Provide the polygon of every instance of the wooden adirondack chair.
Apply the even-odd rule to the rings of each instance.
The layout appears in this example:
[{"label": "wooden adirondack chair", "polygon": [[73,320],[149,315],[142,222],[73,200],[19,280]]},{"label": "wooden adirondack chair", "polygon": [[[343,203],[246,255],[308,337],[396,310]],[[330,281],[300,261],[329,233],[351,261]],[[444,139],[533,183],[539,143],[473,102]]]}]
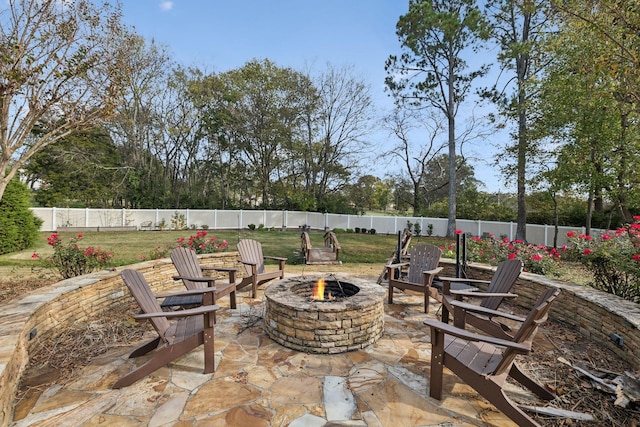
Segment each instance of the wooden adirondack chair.
[{"label": "wooden adirondack chair", "polygon": [[[417,245],[411,251],[409,261],[386,265],[389,271],[388,290],[388,303],[393,304],[393,298],[394,288],[419,292],[424,295],[424,311],[428,314],[429,304],[429,298],[435,290],[430,286],[436,274],[440,272],[443,268],[438,266],[440,260],[441,252],[440,248],[434,245]],[[408,274],[404,277],[396,274],[396,270],[401,269],[408,264]]]},{"label": "wooden adirondack chair", "polygon": [[435,320],[427,319],[423,323],[431,328],[432,351],[429,395],[441,401],[443,381],[443,367],[447,367],[455,374],[521,427],[541,427],[506,396],[503,386],[509,376],[522,384],[544,400],[554,400],[555,395],[521,371],[515,363],[515,359],[518,354],[526,354],[530,352],[533,338],[538,328],[546,319],[550,305],[560,292],[559,289],[551,288],[542,294],[511,341],[473,333]]},{"label": "wooden adirondack chair", "polygon": [[[463,329],[465,324],[469,324],[497,337],[508,338],[512,335],[504,335],[506,325],[493,320],[493,316],[474,312],[462,317],[462,310],[456,320],[454,305],[463,308],[462,298],[466,296],[482,299],[480,307],[496,311],[505,298],[514,298],[518,296],[510,292],[524,267],[522,261],[515,259],[501,261],[490,281],[464,278],[441,277],[442,283],[442,321],[448,323],[450,312],[454,312],[454,325]],[[453,285],[459,283],[477,284],[481,283],[488,284],[487,292],[471,292],[463,290],[452,289]],[[518,317],[519,322],[525,320]]]},{"label": "wooden adirondack chair", "polygon": [[411,240],[412,236],[411,232],[406,228],[405,228],[402,233],[398,232],[398,243],[391,256],[387,261],[381,273],[378,278],[377,283],[381,285],[384,280],[388,279],[389,269],[386,267],[391,264],[395,264],[405,262],[409,260],[409,256],[407,255]]},{"label": "wooden adirondack chair", "polygon": [[[205,267],[200,266],[196,252],[192,249],[183,247],[178,247],[172,250],[170,257],[179,275],[173,277],[174,280],[182,280],[185,287],[189,290],[206,288],[215,286],[214,302],[224,296],[229,295],[230,299],[230,308],[236,309],[236,288],[235,277],[237,269],[233,268]],[[159,305],[162,307],[185,307],[202,304],[202,295],[196,295],[188,297],[176,296],[167,298]],[[203,272],[208,270],[226,272],[229,274],[229,283],[224,284],[216,283],[216,279],[212,277],[204,277]]]},{"label": "wooden adirondack chair", "polygon": [[[264,257],[261,244],[257,241],[249,239],[239,240],[237,247],[240,257],[240,262],[245,265],[246,275],[236,286],[237,290],[250,285],[252,286],[252,298],[256,298],[258,286],[266,282],[276,278],[283,278],[286,258],[267,256]],[[277,271],[267,272],[265,266],[265,260],[268,259],[278,261],[279,267]]]},{"label": "wooden adirondack chair", "polygon": [[[130,358],[138,357],[154,351],[151,359],[131,372],[120,378],[112,387],[117,389],[127,386],[142,378],[203,344],[204,344],[204,373],[211,373],[215,370],[214,349],[214,315],[219,306],[213,304],[215,288],[211,287],[183,292],[170,295],[154,295],[143,275],[135,270],[125,270],[120,274],[123,280],[140,307],[142,313],[134,316],[136,320],[148,319],[151,323],[159,336],[140,346],[130,354]],[[163,312],[156,299],[174,295],[191,295],[193,294],[202,295],[203,303],[200,307],[184,310]],[[168,318],[180,318],[176,322],[170,323]]]}]

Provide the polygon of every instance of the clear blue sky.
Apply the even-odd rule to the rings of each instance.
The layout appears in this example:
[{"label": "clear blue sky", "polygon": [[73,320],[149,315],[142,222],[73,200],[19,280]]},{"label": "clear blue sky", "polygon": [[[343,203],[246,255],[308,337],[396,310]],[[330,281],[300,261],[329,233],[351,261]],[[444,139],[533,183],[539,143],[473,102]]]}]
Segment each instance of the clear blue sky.
[{"label": "clear blue sky", "polygon": [[[399,17],[407,11],[409,0],[175,0],[171,1],[153,0],[121,0],[125,23],[134,27],[140,35],[166,46],[174,59],[184,66],[196,66],[208,72],[222,72],[240,67],[252,59],[268,59],[279,65],[301,70],[310,64],[319,71],[329,62],[335,67],[350,66],[371,86],[371,94],[379,111],[391,109],[392,102],[384,92],[385,62],[389,55],[400,52],[400,45],[394,30]],[[502,187],[496,171],[486,165],[475,163],[476,177],[485,183],[490,192]],[[371,139],[380,147],[377,154],[391,147],[387,133],[378,132]],[[381,177],[385,172],[373,171],[368,172]]]}]

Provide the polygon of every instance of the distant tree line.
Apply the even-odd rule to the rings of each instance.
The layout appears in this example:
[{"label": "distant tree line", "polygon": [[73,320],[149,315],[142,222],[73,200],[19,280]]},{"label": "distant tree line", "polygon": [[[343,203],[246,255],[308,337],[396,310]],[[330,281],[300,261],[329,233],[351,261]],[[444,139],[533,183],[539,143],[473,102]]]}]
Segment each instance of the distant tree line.
[{"label": "distant tree line", "polygon": [[[481,10],[474,0],[410,1],[407,13],[399,18],[396,30],[403,53],[388,57],[386,85],[397,107],[380,119],[372,101],[368,84],[350,66],[302,70],[281,67],[267,59],[253,59],[237,69],[216,73],[175,63],[165,48],[143,38],[122,24],[119,6],[83,0],[73,2],[15,0],[0,10],[0,198],[17,175],[31,186],[38,205],[141,208],[261,208],[355,213],[375,210],[448,217],[451,232],[457,218],[517,221],[519,237],[524,238],[524,222],[609,227],[627,221],[640,209],[639,169],[640,38],[627,37],[640,29],[640,12],[633,1],[578,1],[549,2],[487,1]],[[487,141],[498,126],[510,128],[513,139],[496,160],[508,179],[517,184],[516,195],[485,193],[462,147],[473,139]],[[475,88],[498,108],[488,128],[479,131],[474,119],[459,120],[458,113]],[[506,80],[481,88],[487,66],[467,67],[468,54],[494,46]],[[372,145],[371,134],[379,124],[388,130],[392,145],[386,151]],[[374,176],[371,153],[378,164],[391,162],[398,168],[386,177]]]}]

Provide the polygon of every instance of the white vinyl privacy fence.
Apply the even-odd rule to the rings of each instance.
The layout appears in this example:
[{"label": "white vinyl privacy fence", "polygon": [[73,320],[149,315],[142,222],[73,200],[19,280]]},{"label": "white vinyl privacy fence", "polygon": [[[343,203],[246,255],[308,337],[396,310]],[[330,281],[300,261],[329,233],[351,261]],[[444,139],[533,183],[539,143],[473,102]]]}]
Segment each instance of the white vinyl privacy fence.
[{"label": "white vinyl privacy fence", "polygon": [[[290,230],[298,230],[303,226],[309,226],[312,230],[355,229],[374,229],[376,233],[395,234],[407,227],[407,223],[418,224],[423,236],[431,228],[433,236],[446,236],[447,219],[437,218],[390,216],[372,216],[290,211],[246,210],[134,209],[44,208],[32,208],[33,213],[43,220],[42,231],[63,231],[67,228],[84,228],[97,231],[121,228],[143,230],[172,229],[245,229],[250,226]],[[516,232],[516,224],[511,222],[495,222],[457,219],[457,228],[470,235],[481,236],[492,234],[497,237],[503,236],[513,240]],[[553,246],[554,227],[549,225],[540,225],[528,224],[527,229],[527,239],[529,243]],[[570,227],[559,227],[558,245],[565,244],[567,231],[585,231]]]}]

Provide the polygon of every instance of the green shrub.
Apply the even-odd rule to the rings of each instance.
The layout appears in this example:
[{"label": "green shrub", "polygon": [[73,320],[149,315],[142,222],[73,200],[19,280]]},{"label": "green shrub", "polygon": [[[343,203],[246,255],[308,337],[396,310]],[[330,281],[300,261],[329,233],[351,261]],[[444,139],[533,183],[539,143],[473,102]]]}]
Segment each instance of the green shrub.
[{"label": "green shrub", "polygon": [[255,231],[256,225],[254,224],[250,224],[249,223],[248,228],[253,231],[254,229]]},{"label": "green shrub", "polygon": [[333,231],[336,234],[344,233],[345,231],[345,229],[341,228],[334,228]]},{"label": "green shrub", "polygon": [[53,233],[48,238],[48,244],[53,247],[54,253],[49,261],[52,267],[58,271],[61,275],[65,279],[86,274],[96,270],[102,269],[108,266],[113,255],[111,252],[89,246],[83,249],[78,246],[78,242],[82,239],[82,234],[78,234],[77,237],[69,239],[68,243],[64,244],[57,233]]},{"label": "green shrub", "polygon": [[608,231],[597,237],[571,232],[566,233],[569,239],[569,250],[573,252],[592,275],[593,280],[589,285],[594,288],[613,294],[636,303],[640,302],[640,216],[635,216],[633,223],[619,228],[614,231]]},{"label": "green shrub", "polygon": [[16,179],[12,179],[8,184],[0,202],[0,254],[14,252],[26,249],[32,246],[37,240],[39,236],[39,229],[42,224],[42,220],[34,215],[29,208],[30,204],[30,192],[26,185]]},{"label": "green shrub", "polygon": [[355,227],[355,233],[358,234],[361,232],[361,228],[359,227]]},{"label": "green shrub", "polygon": [[376,233],[376,229],[373,228],[369,230],[369,233],[373,235],[377,234]]}]

